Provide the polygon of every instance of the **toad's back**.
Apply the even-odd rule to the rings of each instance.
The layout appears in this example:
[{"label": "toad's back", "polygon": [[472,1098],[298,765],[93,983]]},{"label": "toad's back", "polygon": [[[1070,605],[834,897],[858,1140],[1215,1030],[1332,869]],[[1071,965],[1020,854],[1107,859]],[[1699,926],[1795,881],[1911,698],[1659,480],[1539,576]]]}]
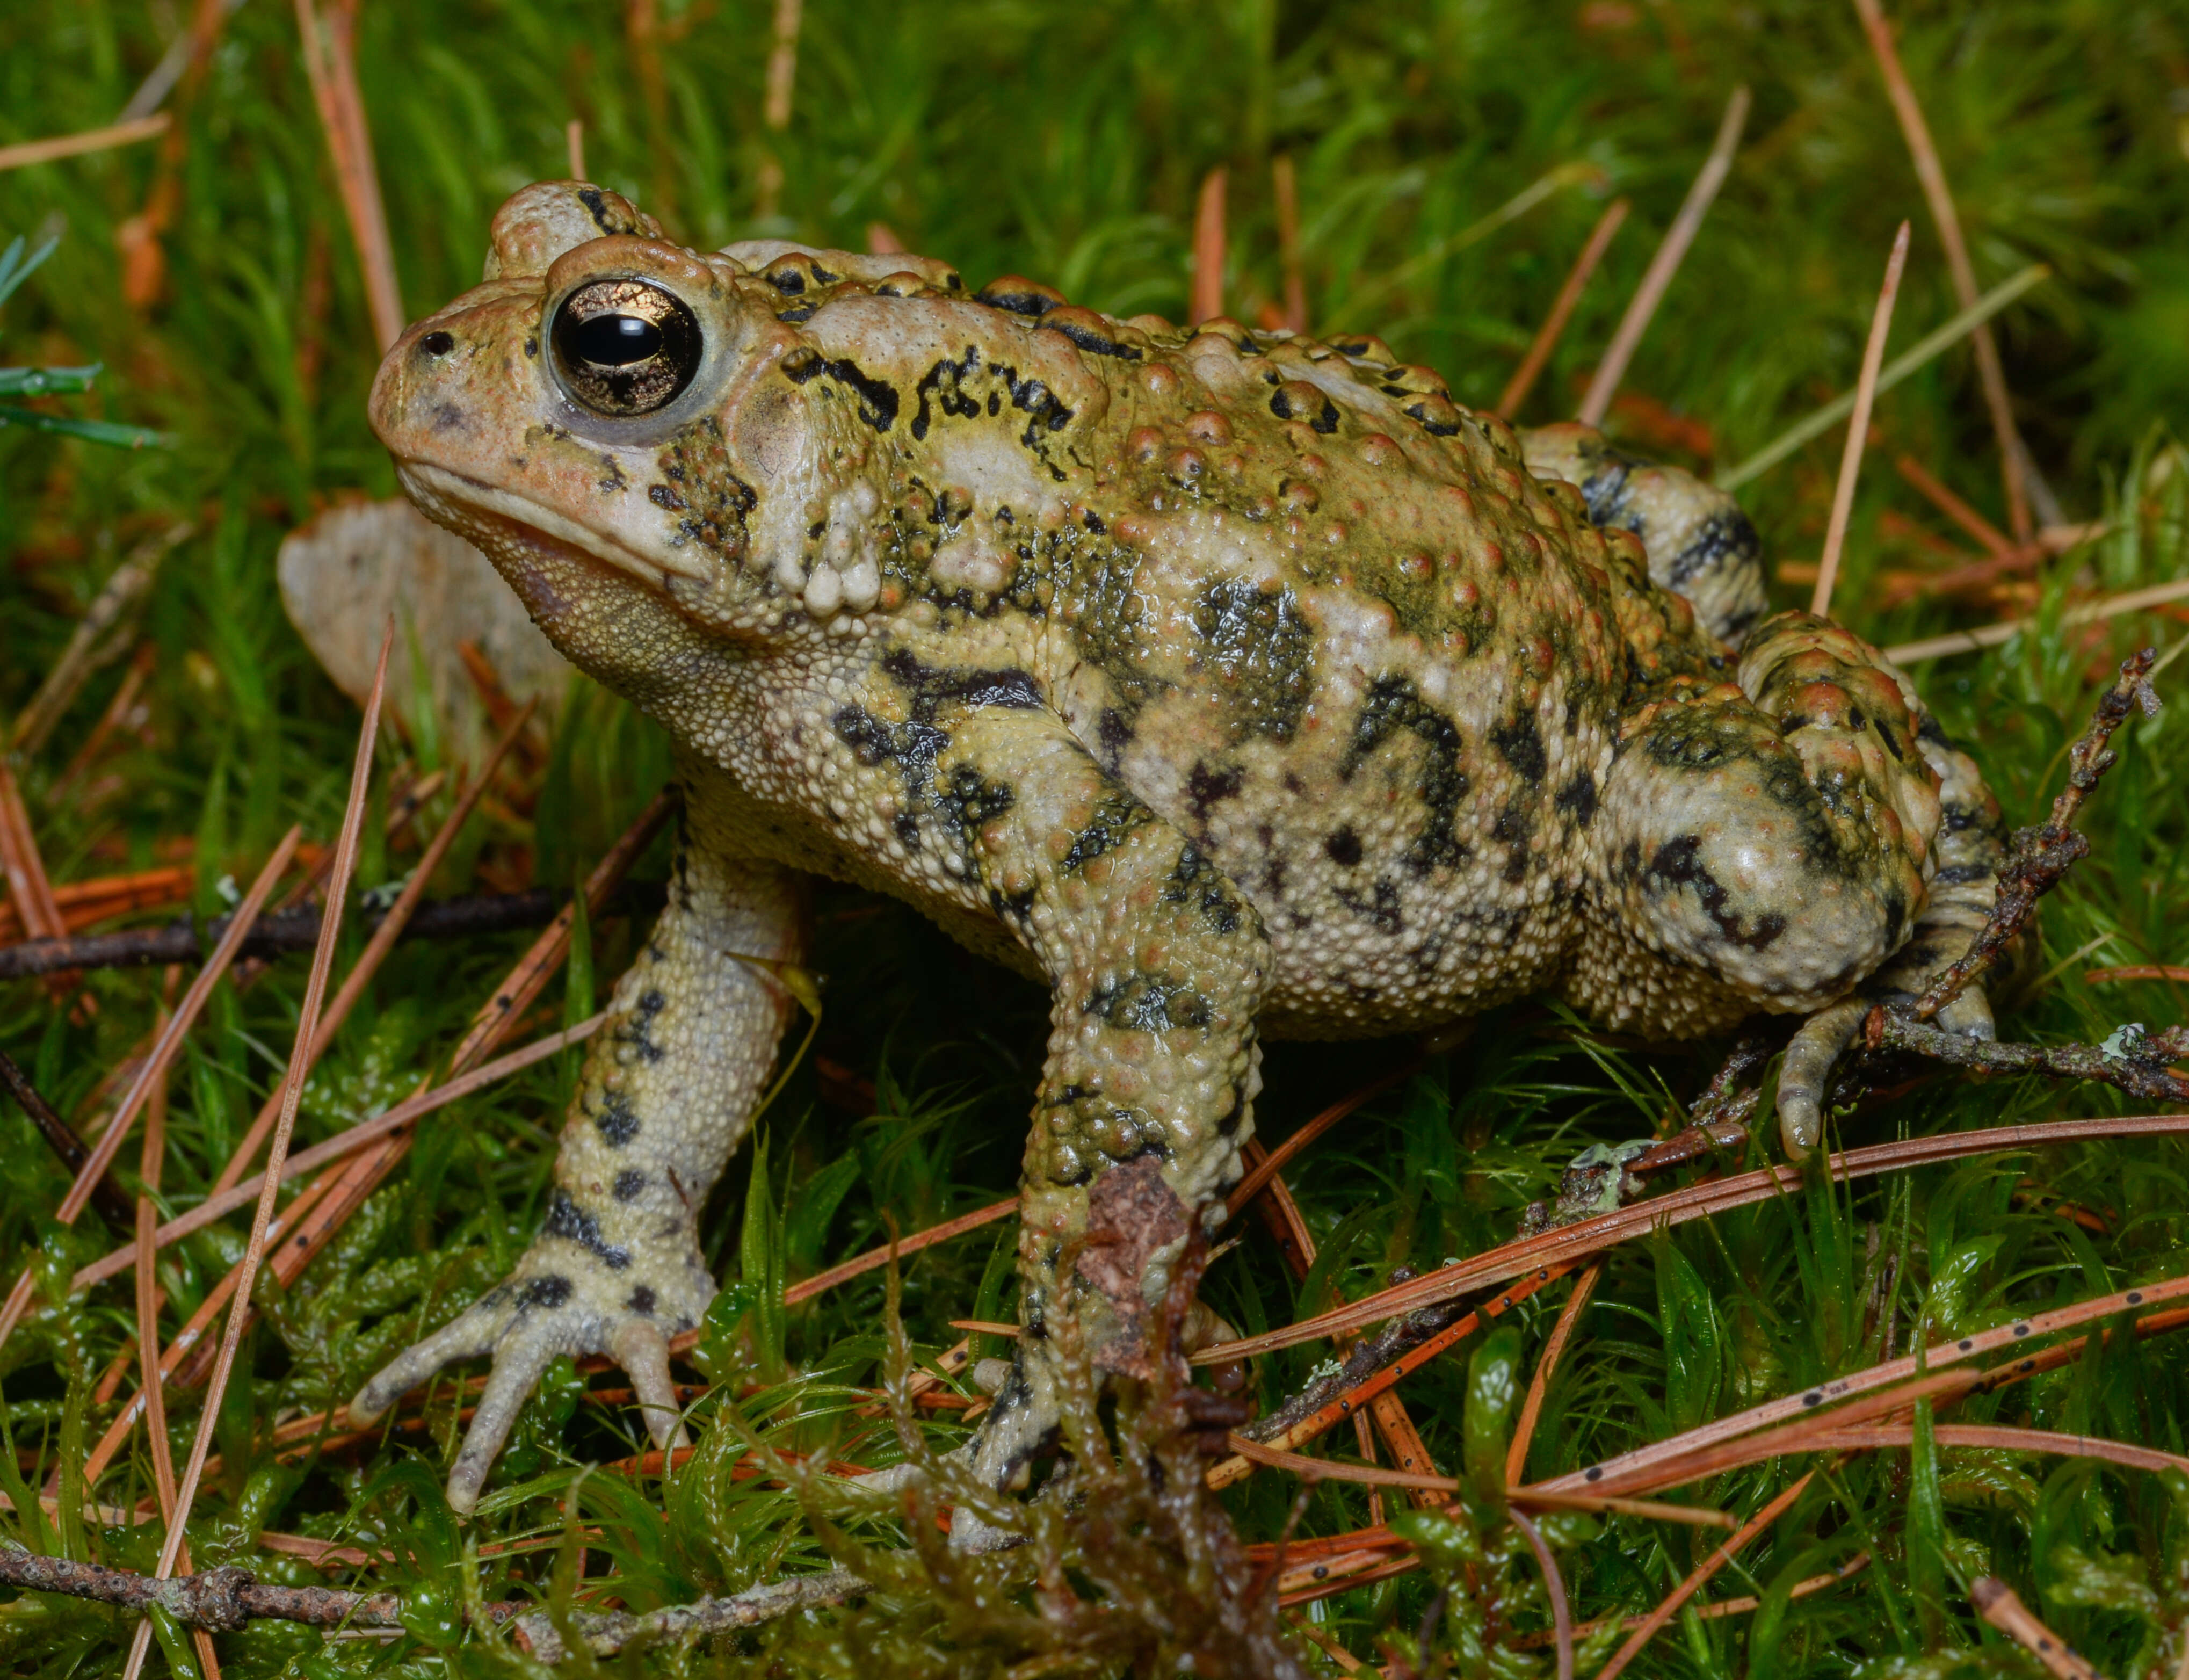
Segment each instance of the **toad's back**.
[{"label": "toad's back", "polygon": [[806,269],[815,399],[839,405],[893,457],[900,518],[831,542],[847,572],[872,548],[880,597],[915,650],[947,648],[960,669],[982,648],[1033,654],[1051,703],[1114,777],[1187,835],[1251,898],[1270,933],[1273,970],[1266,1025],[1284,1032],[1384,1032],[1478,1008],[1553,979],[1575,942],[1581,856],[1612,754],[1611,722],[1636,689],[1724,660],[1682,599],[1650,584],[1642,544],[1630,531],[1597,529],[1573,487],[1531,477],[1511,430],[1457,409],[1432,371],[1397,365],[1378,342],[1254,335],[1225,320],[1185,335],[1150,317],[1127,324],[1060,303],[1044,287],[1006,279],[975,298],[874,297],[856,281],[816,282]]}]

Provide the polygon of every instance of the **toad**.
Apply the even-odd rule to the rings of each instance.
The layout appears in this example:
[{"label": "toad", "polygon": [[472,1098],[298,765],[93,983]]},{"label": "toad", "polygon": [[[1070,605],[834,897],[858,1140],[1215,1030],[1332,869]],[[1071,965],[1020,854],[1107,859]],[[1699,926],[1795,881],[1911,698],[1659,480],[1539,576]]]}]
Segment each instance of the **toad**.
[{"label": "toad", "polygon": [[[1048,987],[1053,1025],[1023,1160],[1017,1360],[967,1451],[980,1474],[1009,1483],[1053,1428],[1064,1349],[1132,1371],[1142,1326],[1194,1227],[1218,1222],[1253,1129],[1261,1039],[1411,1033],[1545,991],[1609,1028],[1658,1039],[1714,1033],[1758,1011],[1801,1016],[1778,1086],[1784,1146],[1798,1157],[1819,1142],[1828,1074],[1873,998],[1910,992],[1966,947],[1990,904],[2003,837],[1997,806],[1898,671],[1847,630],[1798,612],[1766,616],[1756,534],[1730,497],[1570,425],[1518,435],[1369,336],[1322,338],[1101,314],[1015,275],[970,290],[945,262],[756,241],[696,252],[612,191],[562,182],[523,189],[495,217],[483,284],[408,330],[379,370],[370,416],[416,506],[484,551],[563,654],[659,721],[676,740],[684,816],[665,907],[588,1051],[540,1236],[507,1280],[370,1379],[350,1409],[364,1422],[450,1360],[493,1360],[448,1491],[467,1511],[536,1378],[557,1355],[605,1353],[628,1371],[657,1440],[680,1438],[667,1351],[715,1296],[696,1216],[746,1129],[794,1007],[781,970],[804,959],[808,882],[820,875],[898,896],[970,946]],[[1988,1035],[1988,1005],[1971,993],[1944,1024]]]}]

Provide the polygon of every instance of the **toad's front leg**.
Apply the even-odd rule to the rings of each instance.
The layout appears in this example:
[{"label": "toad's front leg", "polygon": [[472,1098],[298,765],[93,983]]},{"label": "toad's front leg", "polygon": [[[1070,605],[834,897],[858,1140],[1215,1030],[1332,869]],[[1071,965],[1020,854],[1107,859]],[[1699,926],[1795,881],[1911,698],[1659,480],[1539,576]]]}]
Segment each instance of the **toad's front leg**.
[{"label": "toad's front leg", "polygon": [[1238,1179],[1257,1081],[1255,1021],[1270,964],[1261,920],[1242,895],[1192,844],[1105,772],[1055,717],[1041,711],[990,708],[968,713],[935,768],[944,804],[962,813],[961,861],[998,913],[1041,963],[1053,989],[1049,1051],[1022,1169],[1020,1337],[1015,1372],[970,1447],[973,1468],[994,1486],[1010,1483],[1060,1420],[1059,1366],[1077,1355],[1108,1371],[1144,1372],[1145,1323],[1195,1222],[1219,1213],[1224,1191]]},{"label": "toad's front leg", "polygon": [[578,1095],[567,1121],[543,1232],[510,1276],[441,1331],[410,1349],[370,1379],[350,1406],[352,1419],[368,1424],[404,1393],[453,1360],[491,1355],[493,1369],[449,1479],[450,1504],[470,1511],[519,1411],[549,1360],[561,1354],[606,1353],[629,1372],[653,1439],[665,1445],[682,1433],[668,1365],[668,1338],[699,1322],[715,1293],[695,1228],[701,1204],[744,1133],[794,1005],[774,965],[801,960],[806,936],[803,877],[736,857],[716,844],[704,789],[692,798],[666,908],[612,998],[608,1021],[587,1050]]}]

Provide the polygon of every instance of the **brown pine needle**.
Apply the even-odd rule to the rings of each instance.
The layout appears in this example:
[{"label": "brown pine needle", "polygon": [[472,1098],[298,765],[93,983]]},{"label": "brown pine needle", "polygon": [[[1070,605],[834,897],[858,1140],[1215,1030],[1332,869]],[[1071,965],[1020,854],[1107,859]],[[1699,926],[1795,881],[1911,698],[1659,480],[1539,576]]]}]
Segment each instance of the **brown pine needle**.
[{"label": "brown pine needle", "polygon": [[[2189,1473],[2189,1457],[2108,1439],[2011,1426],[1945,1424],[1934,1426],[1933,1436],[1939,1447],[2039,1454],[2095,1460],[2144,1471]],[[1901,1449],[1913,1445],[1914,1426],[1887,1423],[1827,1431],[1817,1437],[1819,1446],[1836,1450]]]},{"label": "brown pine needle", "polygon": [[2156,964],[2140,964],[2109,969],[2090,970],[2081,976],[2085,984],[2094,984],[2135,981],[2164,981],[2176,983],[2189,983],[2189,966]]},{"label": "brown pine needle", "polygon": [[1229,172],[1221,165],[1209,171],[1200,188],[1196,209],[1192,252],[1193,264],[1188,321],[1195,325],[1225,314],[1225,268],[1226,254],[1226,189]]},{"label": "brown pine needle", "polygon": [[[608,1019],[604,1011],[411,1097],[382,1112],[306,1150],[297,1151],[284,1163],[280,1178],[286,1181],[353,1155],[366,1145],[404,1128],[418,1119],[590,1038]],[[227,1213],[257,1199],[263,1185],[263,1174],[213,1195],[195,1208],[157,1227],[155,1245],[163,1247],[218,1220]],[[128,1268],[133,1250],[122,1247],[79,1270],[71,1281],[71,1290],[86,1289]]]},{"label": "brown pine needle", "polygon": [[2016,553],[2016,546],[1965,501],[1932,475],[1912,455],[1903,452],[1894,460],[1895,470],[1903,480],[1997,558]]},{"label": "brown pine needle", "polygon": [[1996,1577],[1985,1575],[1970,1584],[1970,1599],[1984,1620],[2037,1657],[2058,1680],[2104,1680],[2099,1671],[2079,1655],[2027,1608],[2011,1589]]},{"label": "brown pine needle", "polygon": [[1509,421],[1518,414],[1553,354],[1586,286],[1631,210],[1631,200],[1622,197],[1614,201],[1602,214],[1564,280],[1551,309],[1522,360],[1494,405],[1493,412]]},{"label": "brown pine needle", "polygon": [[568,179],[580,182],[587,180],[584,141],[584,124],[581,119],[573,118],[567,122],[565,133]]},{"label": "brown pine needle", "polygon": [[1810,610],[1818,617],[1828,617],[1852,506],[1852,501],[1892,315],[1909,246],[1912,228],[1903,219],[1896,235],[1874,312],[1857,387],[1855,405],[1841,458],[1827,532]]},{"label": "brown pine needle", "polygon": [[[301,829],[292,828],[274,851],[233,916],[223,937],[158,1036],[124,1099],[54,1216],[60,1223],[72,1225],[88,1202],[93,1186],[102,1179],[156,1080],[162,1078],[221,976],[227,972],[280,874],[286,870],[301,838]],[[11,1333],[32,1297],[33,1271],[26,1266],[0,1312],[0,1345]]]},{"label": "brown pine needle", "polygon": [[[1949,271],[1960,305],[1966,311],[1978,301],[1976,280],[1955,206],[1920,103],[1899,60],[1892,30],[1878,0],[1853,0],[1891,99],[1948,260]],[[2015,427],[1998,347],[1988,325],[1980,325],[1972,335],[1979,375],[2000,452],[2011,523],[2017,540],[2027,542],[2033,533],[2023,471],[2022,444]]]},{"label": "brown pine needle", "polygon": [[[1580,1491],[1632,1480],[1643,1471],[1657,1481],[1670,1464],[1689,1462],[1700,1451],[1779,1424],[1813,1417],[1818,1408],[1919,1379],[1927,1381],[1965,1360],[1996,1349],[2017,1346],[2081,1324],[2189,1296],[2189,1276],[2138,1287],[2005,1325],[1869,1368],[1631,1451],[1587,1469],[1557,1477],[1541,1485],[1539,1491]],[[2079,1338],[1985,1373],[1985,1387],[1995,1387],[2066,1365],[2079,1356],[2086,1340]],[[2140,1319],[2135,1327],[2139,1337],[2168,1332],[2189,1322],[2189,1309]],[[1898,1389],[1894,1404],[1913,1404],[1914,1389]],[[1853,1416],[1841,1411],[1826,1417],[1835,1427]]]},{"label": "brown pine needle", "polygon": [[1620,324],[1585,396],[1577,416],[1584,424],[1600,427],[1635,351],[1729,170],[1751,105],[1750,90],[1744,84],[1735,89],[1727,106],[1711,151],[1672,223],[1666,234]]},{"label": "brown pine needle", "polygon": [[1553,1555],[1535,1524],[1517,1509],[1507,1513],[1513,1525],[1522,1536],[1535,1555],[1542,1576],[1553,1615],[1553,1638],[1556,1649],[1558,1680],[1575,1680],[1574,1631],[1569,1596]]},{"label": "brown pine needle", "polygon": [[1809,1470],[1770,1502],[1685,1578],[1638,1626],[1621,1647],[1598,1672],[1595,1680],[1612,1680],[1629,1665],[1659,1630],[1728,1562],[1789,1508],[1807,1489],[1816,1473]]},{"label": "brown pine needle", "polygon": [[404,320],[386,215],[356,73],[354,51],[354,7],[337,5],[323,19],[315,0],[294,0],[303,55],[359,260],[376,337],[384,353],[401,335]]},{"label": "brown pine needle", "polygon": [[1518,1487],[1524,1483],[1527,1456],[1546,1397],[1549,1378],[1558,1365],[1603,1274],[1604,1262],[1601,1258],[1592,1261],[1580,1275],[1536,1363],[1508,1452],[1506,1477],[1508,1486]]},{"label": "brown pine needle", "polygon": [[854,1277],[889,1264],[892,1253],[901,1258],[1017,1213],[1020,1198],[1013,1196],[870,1251],[785,1289],[784,1305],[796,1305]]},{"label": "brown pine needle", "polygon": [[1326,1131],[1377,1095],[1410,1077],[1422,1064],[1417,1055],[1329,1106],[1289,1135],[1258,1164],[1252,1167],[1240,1184],[1229,1193],[1226,1204],[1233,1218],[1261,1193],[1264,1186]]},{"label": "brown pine needle", "polygon": [[[250,1307],[251,1293],[264,1256],[283,1163],[302,1098],[310,1046],[316,1031],[341,926],[340,908],[350,885],[369,790],[387,662],[395,634],[393,617],[387,622],[357,748],[348,802],[339,835],[321,934],[301,1005],[297,1032],[284,1081],[282,1109],[269,1150],[269,1166],[229,1315],[228,1324],[209,1383],[189,1462],[178,1488],[156,1574],[161,1580],[174,1575],[186,1537],[187,1526]],[[137,1680],[149,1643],[149,1621],[134,1640],[124,1680]],[[146,1390],[148,1407],[156,1384]]]},{"label": "brown pine needle", "polygon": [[0,172],[99,151],[154,138],[166,132],[172,122],[171,115],[162,112],[139,119],[68,135],[0,147]]},{"label": "brown pine needle", "polygon": [[[305,1078],[326,1051],[351,1011],[410,921],[433,876],[535,710],[536,699],[527,702],[517,713],[490,751],[483,767],[463,792],[421,854],[404,885],[325,1012],[303,1054]],[[213,1184],[214,1196],[228,1190],[241,1177],[276,1118],[282,1104],[281,1087],[269,1096]],[[322,937],[326,925],[340,921],[342,905],[330,896],[322,924]]]},{"label": "brown pine needle", "polygon": [[[2032,615],[1898,645],[1883,650],[1887,659],[1901,665],[2001,645],[2040,622],[2039,615]],[[2057,622],[2064,628],[2104,621],[2189,597],[2189,578],[2177,580],[2063,609]]]},{"label": "brown pine needle", "polygon": [[[1681,1225],[1794,1191],[1802,1183],[1804,1168],[1784,1164],[1688,1186],[1619,1210],[1507,1244],[1291,1326],[1204,1349],[1194,1355],[1196,1364],[1240,1358],[1349,1332],[1532,1273],[1539,1283],[1575,1266],[1598,1250],[1658,1227]],[[2085,1140],[2189,1134],[2189,1112],[2039,1123],[1898,1141],[1832,1154],[1826,1164],[1834,1182],[1992,1153]]]},{"label": "brown pine needle", "polygon": [[1272,161],[1272,180],[1277,224],[1285,326],[1293,332],[1305,334],[1308,324],[1308,313],[1302,266],[1297,179],[1292,158],[1288,153],[1277,156]]}]

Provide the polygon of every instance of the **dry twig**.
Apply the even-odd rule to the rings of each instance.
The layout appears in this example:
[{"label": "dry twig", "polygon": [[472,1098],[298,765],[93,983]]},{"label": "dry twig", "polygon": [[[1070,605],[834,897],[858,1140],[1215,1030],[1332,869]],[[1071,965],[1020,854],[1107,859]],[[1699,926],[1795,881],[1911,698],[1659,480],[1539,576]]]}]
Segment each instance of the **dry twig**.
[{"label": "dry twig", "polygon": [[382,352],[392,347],[402,332],[404,319],[385,211],[354,65],[354,34],[357,0],[332,0],[324,17],[316,0],[294,0],[303,55],[359,257],[376,337]]},{"label": "dry twig", "polygon": [[154,138],[166,132],[173,122],[169,113],[160,113],[72,134],[0,147],[0,172],[103,150]]},{"label": "dry twig", "polygon": [[2104,1680],[2099,1672],[2045,1625],[2001,1580],[1987,1575],[1971,1583],[1970,1598],[1985,1621],[2004,1632],[2038,1658],[2058,1680]]}]

